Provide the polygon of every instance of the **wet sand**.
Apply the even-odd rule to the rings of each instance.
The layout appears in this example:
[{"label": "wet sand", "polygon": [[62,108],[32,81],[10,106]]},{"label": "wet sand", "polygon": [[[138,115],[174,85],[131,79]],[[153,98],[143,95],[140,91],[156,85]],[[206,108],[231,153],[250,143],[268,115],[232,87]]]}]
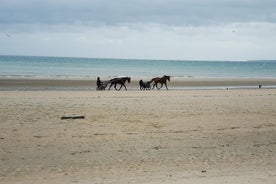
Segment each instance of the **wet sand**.
[{"label": "wet sand", "polygon": [[[96,90],[96,79],[92,78],[75,79],[67,78],[49,78],[45,79],[41,78],[0,78],[0,90]],[[243,88],[247,87],[258,88],[259,84],[263,87],[272,87],[276,88],[276,79],[272,78],[218,78],[171,78],[171,80],[168,84],[168,89],[184,89],[207,88]],[[139,79],[135,78],[130,81],[132,82],[126,84],[129,90],[139,90]],[[143,81],[150,81],[150,78],[143,78]],[[110,78],[100,78],[103,80],[110,80]]]},{"label": "wet sand", "polygon": [[[208,183],[276,183],[276,89],[231,89],[229,90],[182,90],[140,91],[136,90],[128,91],[70,91],[0,91],[0,121],[1,125],[0,134],[0,183],[9,184],[21,183],[25,184],[44,183],[143,183]],[[63,115],[84,115],[86,119],[75,119],[61,120]]]}]

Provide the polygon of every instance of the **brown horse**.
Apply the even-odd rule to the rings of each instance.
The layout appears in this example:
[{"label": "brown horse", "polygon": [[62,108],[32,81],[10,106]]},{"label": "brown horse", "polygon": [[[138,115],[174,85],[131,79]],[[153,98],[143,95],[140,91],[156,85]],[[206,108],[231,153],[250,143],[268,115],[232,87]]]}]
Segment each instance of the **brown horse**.
[{"label": "brown horse", "polygon": [[[151,81],[152,82],[153,80],[154,83],[152,88],[153,90],[155,86],[158,90],[162,88],[164,83],[167,90],[168,90],[167,84],[167,80],[170,81],[170,76],[168,76],[164,75],[164,76],[160,78],[160,77],[153,78]],[[159,88],[157,85],[159,82],[161,85]]]},{"label": "brown horse", "polygon": [[[110,80],[110,85],[108,90],[110,90],[110,88],[114,85],[115,90],[121,90],[121,89],[123,85],[126,91],[127,89],[125,85],[125,83],[127,80],[129,84],[131,79],[130,77],[122,77],[120,78],[114,78]],[[121,85],[119,89],[117,89],[117,84],[120,84]]]}]

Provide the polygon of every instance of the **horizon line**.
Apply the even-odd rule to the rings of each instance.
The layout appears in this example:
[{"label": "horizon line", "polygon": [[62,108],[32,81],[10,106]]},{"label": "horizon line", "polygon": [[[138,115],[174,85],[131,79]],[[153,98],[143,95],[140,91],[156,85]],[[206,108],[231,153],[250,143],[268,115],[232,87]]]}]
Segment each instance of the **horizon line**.
[{"label": "horizon line", "polygon": [[140,61],[138,60],[155,61],[177,61],[181,62],[182,61],[203,62],[256,62],[260,61],[273,62],[275,61],[276,63],[276,59],[257,59],[239,60],[232,60],[214,59],[209,59],[205,60],[201,59],[162,59],[144,58],[125,58],[109,57],[105,57],[79,56],[57,56],[49,55],[51,56],[39,55],[26,55],[4,54],[0,54],[0,56],[4,56],[19,57],[43,57],[62,58],[74,58],[87,59],[114,60],[133,60]]}]

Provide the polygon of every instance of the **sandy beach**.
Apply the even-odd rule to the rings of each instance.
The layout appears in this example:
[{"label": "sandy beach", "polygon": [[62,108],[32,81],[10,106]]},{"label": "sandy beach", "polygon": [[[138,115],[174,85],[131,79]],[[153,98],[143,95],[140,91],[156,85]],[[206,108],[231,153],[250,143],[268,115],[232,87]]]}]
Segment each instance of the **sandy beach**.
[{"label": "sandy beach", "polygon": [[[276,89],[259,89],[204,90],[120,91],[69,91],[0,91],[0,117],[1,121],[0,140],[0,183],[7,184],[26,183],[30,184],[39,183],[45,184],[56,183],[195,183],[276,183]],[[74,115],[83,115],[86,119],[72,119],[62,120],[61,116],[71,116]]]}]

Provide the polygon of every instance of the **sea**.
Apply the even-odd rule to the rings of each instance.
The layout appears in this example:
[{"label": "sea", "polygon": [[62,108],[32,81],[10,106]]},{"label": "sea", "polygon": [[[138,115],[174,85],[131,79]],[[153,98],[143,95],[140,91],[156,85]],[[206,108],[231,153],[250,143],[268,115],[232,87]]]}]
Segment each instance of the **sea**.
[{"label": "sea", "polygon": [[14,56],[0,55],[0,77],[9,78],[60,78],[95,78],[98,76],[103,78],[107,78],[125,76],[136,78],[149,78],[158,76],[169,75],[173,77],[200,78],[276,78],[276,60],[240,61],[215,61],[165,60],[124,59],[92,58],[68,57],[58,57],[36,56]]}]

